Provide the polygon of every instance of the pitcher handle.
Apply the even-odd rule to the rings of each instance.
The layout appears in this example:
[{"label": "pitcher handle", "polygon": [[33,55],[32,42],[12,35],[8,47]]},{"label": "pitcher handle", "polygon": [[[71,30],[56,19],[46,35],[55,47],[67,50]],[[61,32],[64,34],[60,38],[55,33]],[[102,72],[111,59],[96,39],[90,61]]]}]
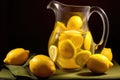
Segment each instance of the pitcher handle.
[{"label": "pitcher handle", "polygon": [[99,8],[101,7],[94,6],[92,8],[91,6],[90,13],[88,19],[90,18],[91,14],[93,14],[95,12],[99,14],[102,20],[103,24],[103,31],[101,39],[99,43],[95,45],[95,53],[100,53],[100,52],[105,46],[108,38],[109,32],[109,23],[108,18],[106,14],[103,9]]}]

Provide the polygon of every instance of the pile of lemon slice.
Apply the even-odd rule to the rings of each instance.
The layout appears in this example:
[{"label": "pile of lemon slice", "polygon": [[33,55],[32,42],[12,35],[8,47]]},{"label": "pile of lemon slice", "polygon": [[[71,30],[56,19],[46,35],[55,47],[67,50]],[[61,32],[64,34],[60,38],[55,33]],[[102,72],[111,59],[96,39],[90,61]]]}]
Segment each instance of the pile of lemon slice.
[{"label": "pile of lemon slice", "polygon": [[[90,49],[92,38],[91,33],[89,31],[85,32],[82,28],[83,24],[83,19],[79,16],[73,16],[69,18],[66,25],[63,23],[59,21],[57,21],[55,25],[54,30],[51,37],[50,36],[49,49],[49,55],[51,59],[55,62],[57,61],[58,63],[59,64],[66,67],[69,67],[64,65],[69,65],[70,62],[73,66],[73,64],[76,65],[72,67],[75,67],[77,65],[83,66],[86,63],[87,59],[91,54]],[[69,63],[65,63],[68,58]],[[82,52],[81,49],[84,49]]]}]

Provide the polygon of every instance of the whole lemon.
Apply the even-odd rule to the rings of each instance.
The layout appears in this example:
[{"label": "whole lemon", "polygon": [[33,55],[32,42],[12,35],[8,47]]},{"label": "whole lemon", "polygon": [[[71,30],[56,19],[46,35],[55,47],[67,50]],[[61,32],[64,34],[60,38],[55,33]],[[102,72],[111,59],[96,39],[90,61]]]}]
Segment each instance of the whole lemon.
[{"label": "whole lemon", "polygon": [[103,48],[103,51],[102,49],[101,54],[105,56],[111,61],[112,61],[113,56],[111,48]]},{"label": "whole lemon", "polygon": [[20,65],[26,62],[29,56],[29,50],[26,50],[22,48],[16,48],[14,49],[10,51],[9,51],[4,60],[4,63],[14,65]]},{"label": "whole lemon", "polygon": [[97,73],[103,73],[107,71],[112,65],[113,67],[113,63],[112,62],[108,60],[108,58],[101,54],[93,54],[93,56],[92,54],[88,60],[87,64],[88,70],[89,68],[92,72]]},{"label": "whole lemon", "polygon": [[55,65],[51,59],[47,56],[45,55],[40,54],[35,56],[30,60],[29,64],[29,68],[31,72],[35,75],[39,77],[47,77],[53,74],[56,70]]}]

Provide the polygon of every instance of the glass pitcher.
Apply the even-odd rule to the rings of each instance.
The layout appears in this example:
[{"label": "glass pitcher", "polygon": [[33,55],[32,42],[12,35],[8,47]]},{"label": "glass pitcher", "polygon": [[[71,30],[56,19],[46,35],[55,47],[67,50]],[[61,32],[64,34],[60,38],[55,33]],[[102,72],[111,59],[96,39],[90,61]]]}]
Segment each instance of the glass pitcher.
[{"label": "glass pitcher", "polygon": [[[48,50],[50,58],[51,58],[60,69],[69,70],[78,70],[84,67],[86,62],[89,55],[90,54],[99,53],[104,47],[106,43],[108,37],[109,29],[109,24],[107,16],[103,10],[99,7],[95,6],[91,7],[89,6],[85,6],[69,5],[61,3],[57,1],[52,0],[48,5],[47,7],[48,9],[52,9],[54,11],[56,20],[55,21],[54,30],[53,30],[51,35],[49,39],[48,46]],[[102,37],[99,43],[97,45],[94,41],[92,37],[91,33],[89,29],[88,22],[90,18],[91,14],[95,13],[94,12],[99,14],[102,20],[103,24],[103,30]]]}]

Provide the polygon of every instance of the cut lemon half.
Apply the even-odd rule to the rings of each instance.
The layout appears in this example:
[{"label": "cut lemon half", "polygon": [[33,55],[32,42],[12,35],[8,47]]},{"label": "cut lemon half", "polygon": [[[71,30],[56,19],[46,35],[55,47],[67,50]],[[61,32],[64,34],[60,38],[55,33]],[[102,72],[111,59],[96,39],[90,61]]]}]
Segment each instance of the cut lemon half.
[{"label": "cut lemon half", "polygon": [[83,23],[83,22],[80,16],[74,16],[70,17],[70,18],[67,23],[67,29],[69,30],[73,30],[80,29],[82,27]]},{"label": "cut lemon half", "polygon": [[62,40],[68,39],[72,41],[76,48],[81,48],[81,47],[83,43],[83,38],[81,32],[74,30],[67,30],[69,31],[65,31],[61,34],[60,34],[59,38],[60,42]]},{"label": "cut lemon half", "polygon": [[73,56],[76,52],[75,46],[74,45],[71,40],[67,39],[63,40],[58,43],[59,54],[60,54],[62,58],[67,59],[74,57]]},{"label": "cut lemon half", "polygon": [[55,62],[57,58],[58,52],[58,48],[56,46],[52,45],[51,45],[49,49],[49,55],[51,59]]},{"label": "cut lemon half", "polygon": [[77,64],[82,67],[86,64],[88,60],[91,55],[91,52],[88,50],[83,50],[81,51],[77,54],[77,55],[75,59]]},{"label": "cut lemon half", "polygon": [[86,50],[90,50],[92,39],[91,33],[88,31],[86,34],[84,42],[84,47]]}]

